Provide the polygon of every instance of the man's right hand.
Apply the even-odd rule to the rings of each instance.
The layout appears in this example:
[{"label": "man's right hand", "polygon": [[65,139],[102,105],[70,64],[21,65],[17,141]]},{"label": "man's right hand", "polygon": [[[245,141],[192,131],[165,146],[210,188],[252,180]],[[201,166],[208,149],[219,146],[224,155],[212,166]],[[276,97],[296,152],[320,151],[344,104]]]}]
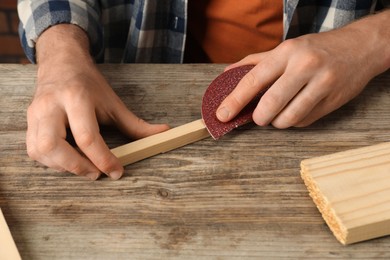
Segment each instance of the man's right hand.
[{"label": "man's right hand", "polygon": [[[75,25],[63,24],[51,27],[40,36],[36,44],[38,65],[37,84],[36,91],[32,102],[27,111],[27,121],[28,125],[26,141],[28,154],[33,159],[51,168],[61,171],[67,171],[96,180],[102,172],[114,179],[119,179],[123,173],[123,168],[120,162],[110,151],[99,132],[99,124],[113,124],[126,134],[135,138],[140,138],[163,131],[168,130],[168,126],[164,124],[152,125],[142,120],[129,111],[98,70],[89,54],[89,41],[84,31]],[[66,140],[66,130],[69,126],[79,150],[71,146]]]}]

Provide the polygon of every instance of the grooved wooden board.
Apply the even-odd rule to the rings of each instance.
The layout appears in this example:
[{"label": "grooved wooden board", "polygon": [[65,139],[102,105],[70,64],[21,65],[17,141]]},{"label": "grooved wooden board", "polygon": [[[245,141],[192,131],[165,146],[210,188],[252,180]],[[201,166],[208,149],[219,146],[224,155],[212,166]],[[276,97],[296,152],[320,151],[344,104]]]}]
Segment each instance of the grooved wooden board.
[{"label": "grooved wooden board", "polygon": [[346,151],[328,155],[305,160],[301,164],[301,175],[314,201],[328,225],[338,240],[343,244],[349,244],[387,235],[390,235],[390,142],[370,146]]}]

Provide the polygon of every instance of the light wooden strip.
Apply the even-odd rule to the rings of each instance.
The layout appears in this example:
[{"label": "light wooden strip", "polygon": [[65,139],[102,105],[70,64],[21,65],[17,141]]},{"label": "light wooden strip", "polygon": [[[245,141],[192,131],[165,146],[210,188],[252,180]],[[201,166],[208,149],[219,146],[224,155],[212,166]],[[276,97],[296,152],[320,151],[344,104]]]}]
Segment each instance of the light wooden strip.
[{"label": "light wooden strip", "polygon": [[376,145],[365,147],[362,149],[355,149],[319,157],[311,159],[305,163],[313,169],[315,166],[316,172],[320,167],[325,167],[329,168],[329,166],[333,166],[338,167],[344,163],[346,159],[352,156],[356,160],[354,164],[356,166],[361,162],[366,163],[366,160],[361,160],[369,157],[373,157],[377,158],[382,155],[387,156],[388,152],[390,148],[390,142],[387,142]]},{"label": "light wooden strip", "polygon": [[343,244],[349,244],[388,235],[390,234],[390,143],[380,144],[309,159],[301,161],[301,175],[308,189],[310,194],[326,222],[338,240]]},{"label": "light wooden strip", "polygon": [[2,212],[0,208],[0,259],[5,260],[17,260],[21,259],[20,255],[15,244]]},{"label": "light wooden strip", "polygon": [[158,154],[166,152],[200,140],[210,136],[210,135],[206,128],[202,119],[200,119],[190,123],[168,130],[164,132],[141,139],[113,149],[111,150],[114,155],[119,158],[123,165],[127,165]]}]

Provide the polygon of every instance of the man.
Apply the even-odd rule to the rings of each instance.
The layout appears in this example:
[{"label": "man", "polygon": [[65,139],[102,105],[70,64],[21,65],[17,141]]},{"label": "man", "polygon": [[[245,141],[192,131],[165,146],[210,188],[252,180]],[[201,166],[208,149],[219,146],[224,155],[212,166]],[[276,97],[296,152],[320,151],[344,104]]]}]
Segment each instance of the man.
[{"label": "man", "polygon": [[[128,135],[139,138],[166,130],[169,126],[150,124],[137,117],[127,109],[95,66],[94,62],[183,62],[192,45],[185,41],[188,25],[188,41],[199,45],[198,51],[203,52],[206,59],[213,62],[224,62],[228,59],[215,50],[229,48],[227,41],[218,42],[207,26],[197,32],[196,12],[191,15],[192,7],[199,11],[216,32],[225,25],[237,25],[232,29],[241,34],[229,36],[238,38],[250,31],[243,59],[231,65],[227,69],[246,64],[256,65],[254,69],[245,76],[234,91],[222,103],[216,114],[221,121],[229,121],[262,89],[271,86],[262,98],[253,114],[254,122],[260,126],[271,124],[277,128],[298,127],[306,126],[341,106],[359,94],[370,79],[390,68],[390,11],[382,8],[390,5],[388,1],[335,1],[287,0],[283,2],[283,17],[284,27],[278,41],[273,41],[266,50],[260,46],[270,38],[278,39],[273,29],[265,29],[270,20],[262,16],[265,8],[282,23],[281,2],[273,0],[246,1],[242,6],[250,5],[257,6],[237,15],[235,20],[229,19],[230,13],[222,11],[229,5],[232,13],[240,9],[236,1],[218,0],[203,1],[133,0],[102,1],[84,0],[53,1],[45,0],[19,0],[18,9],[21,21],[20,34],[27,56],[38,63],[37,88],[33,101],[28,110],[27,150],[31,158],[60,171],[67,171],[96,180],[102,172],[117,180],[124,173],[121,164],[109,150],[99,133],[99,124],[114,124]],[[65,140],[67,126],[71,129],[82,155]],[[236,53],[242,50],[237,43],[232,50],[224,53]],[[253,24],[246,17],[263,17]],[[265,27],[259,26],[262,20]],[[236,60],[239,56],[229,57]]]}]

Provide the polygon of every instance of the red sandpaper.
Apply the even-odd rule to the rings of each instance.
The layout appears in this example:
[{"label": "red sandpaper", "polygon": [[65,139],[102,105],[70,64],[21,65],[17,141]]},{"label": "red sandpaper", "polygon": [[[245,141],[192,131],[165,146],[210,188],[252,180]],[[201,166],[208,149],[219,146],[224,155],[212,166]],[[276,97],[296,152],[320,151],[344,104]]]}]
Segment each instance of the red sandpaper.
[{"label": "red sandpaper", "polygon": [[202,101],[202,117],[207,128],[210,134],[214,139],[218,139],[235,128],[252,121],[252,113],[256,107],[262,93],[257,96],[233,119],[230,121],[225,123],[218,120],[216,116],[216,110],[225,98],[232,92],[244,75],[248,73],[254,66],[252,64],[231,69],[219,75],[210,85],[205,92]]}]

